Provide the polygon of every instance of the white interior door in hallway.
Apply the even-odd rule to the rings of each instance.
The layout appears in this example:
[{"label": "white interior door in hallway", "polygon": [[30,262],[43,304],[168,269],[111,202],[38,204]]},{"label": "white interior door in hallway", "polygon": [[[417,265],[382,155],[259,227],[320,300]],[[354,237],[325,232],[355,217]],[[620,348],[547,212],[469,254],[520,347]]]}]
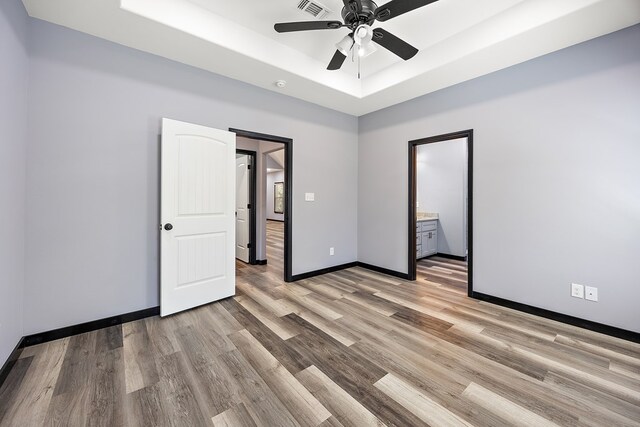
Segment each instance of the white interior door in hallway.
[{"label": "white interior door in hallway", "polygon": [[161,192],[161,292],[160,305],[161,317],[235,295],[235,191],[236,181],[235,162],[236,140],[235,133],[167,119],[163,119],[162,129]]},{"label": "white interior door in hallway", "polygon": [[237,154],[236,157],[236,241],[236,258],[246,263],[249,263],[250,252],[249,245],[249,233],[250,229],[249,208],[249,202],[250,190],[249,186],[250,170],[250,157],[247,155]]}]

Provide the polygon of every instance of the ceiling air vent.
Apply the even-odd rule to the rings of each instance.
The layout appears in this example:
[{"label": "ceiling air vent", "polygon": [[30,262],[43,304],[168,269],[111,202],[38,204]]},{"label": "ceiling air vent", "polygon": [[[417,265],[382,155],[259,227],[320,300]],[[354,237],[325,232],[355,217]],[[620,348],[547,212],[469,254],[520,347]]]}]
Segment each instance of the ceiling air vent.
[{"label": "ceiling air vent", "polygon": [[309,0],[301,0],[298,4],[298,9],[307,13],[311,15],[317,19],[321,19],[328,15],[331,11],[323,5],[317,2]]}]

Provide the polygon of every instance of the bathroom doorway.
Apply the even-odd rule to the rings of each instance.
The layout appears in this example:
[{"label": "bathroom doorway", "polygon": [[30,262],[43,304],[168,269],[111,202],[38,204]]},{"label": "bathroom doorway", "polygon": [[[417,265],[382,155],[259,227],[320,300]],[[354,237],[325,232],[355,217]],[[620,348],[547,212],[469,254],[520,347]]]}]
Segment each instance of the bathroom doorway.
[{"label": "bathroom doorway", "polygon": [[472,267],[473,263],[472,242],[473,134],[472,130],[462,131],[415,140],[409,142],[408,253],[408,272],[410,281],[419,277],[472,295]]}]

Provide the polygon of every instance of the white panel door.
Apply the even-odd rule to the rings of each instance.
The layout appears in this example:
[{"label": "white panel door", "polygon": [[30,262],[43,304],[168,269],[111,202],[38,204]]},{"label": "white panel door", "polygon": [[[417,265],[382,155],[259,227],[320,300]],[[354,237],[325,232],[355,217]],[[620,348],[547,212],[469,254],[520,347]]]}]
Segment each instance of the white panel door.
[{"label": "white panel door", "polygon": [[162,133],[161,188],[161,292],[160,305],[161,317],[234,295],[235,291],[235,152],[236,138],[234,133],[167,119],[163,119]]},{"label": "white panel door", "polygon": [[236,158],[236,258],[246,263],[249,262],[249,212],[248,206],[249,200],[249,179],[250,175],[249,166],[249,161],[250,157],[247,155],[242,155]]}]

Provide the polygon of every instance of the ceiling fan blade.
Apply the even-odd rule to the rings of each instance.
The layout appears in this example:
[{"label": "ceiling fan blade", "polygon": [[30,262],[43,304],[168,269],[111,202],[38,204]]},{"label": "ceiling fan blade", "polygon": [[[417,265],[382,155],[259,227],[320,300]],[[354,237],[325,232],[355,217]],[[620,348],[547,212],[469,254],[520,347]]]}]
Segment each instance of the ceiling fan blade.
[{"label": "ceiling fan blade", "polygon": [[353,12],[358,13],[362,11],[362,7],[361,0],[343,0],[344,5],[345,7]]},{"label": "ceiling fan blade", "polygon": [[339,21],[302,21],[298,22],[278,23],[274,25],[274,29],[279,33],[293,32],[298,31],[319,30],[338,29],[345,25]]},{"label": "ceiling fan blade", "polygon": [[383,22],[391,19],[411,11],[433,3],[438,0],[391,0],[391,1],[377,8],[375,14],[376,20]]},{"label": "ceiling fan blade", "polygon": [[385,30],[380,28],[373,30],[373,41],[405,60],[410,59],[418,53],[418,49]]},{"label": "ceiling fan blade", "polygon": [[346,58],[347,57],[338,50],[337,49],[327,68],[327,70],[339,70],[343,64]]}]

